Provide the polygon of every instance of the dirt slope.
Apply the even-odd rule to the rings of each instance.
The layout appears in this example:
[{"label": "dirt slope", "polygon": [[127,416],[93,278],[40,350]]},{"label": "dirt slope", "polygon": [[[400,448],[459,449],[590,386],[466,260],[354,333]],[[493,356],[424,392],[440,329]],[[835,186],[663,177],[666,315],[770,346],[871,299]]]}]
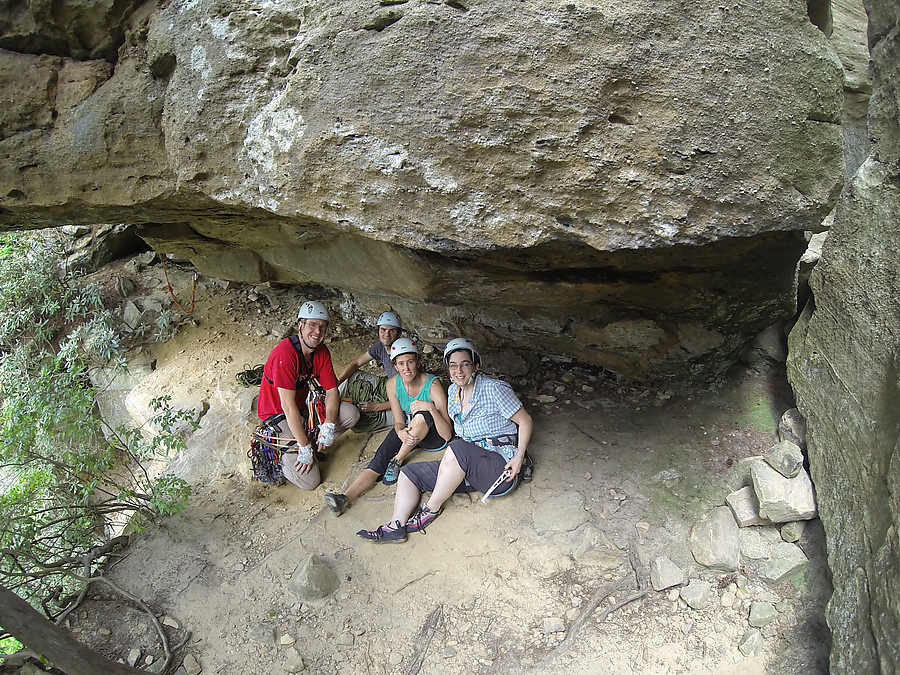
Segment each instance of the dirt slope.
[{"label": "dirt slope", "polygon": [[[307,494],[289,485],[271,489],[250,481],[244,448],[249,425],[232,423],[231,440],[200,449],[185,467],[209,457],[210,476],[192,479],[194,494],[185,513],[153,523],[106,573],[178,625],[167,627],[173,643],[192,632],[186,650],[206,673],[252,674],[297,672],[462,674],[467,673],[827,673],[827,634],[822,613],[829,591],[819,521],[809,524],[800,543],[811,560],[807,572],[772,590],[757,579],[757,563],[747,560],[737,575],[708,571],[694,564],[686,543],[692,523],[734,489],[739,459],[762,453],[776,440],[774,420],[792,403],[779,366],[759,360],[754,367],[740,366],[715,391],[645,390],[563,363],[546,360],[535,378],[510,378],[535,420],[535,479],[508,497],[481,504],[477,496],[455,496],[425,534],[413,534],[405,544],[377,546],[356,536],[357,530],[381,525],[390,514],[394,489],[379,485],[338,519],[323,507],[322,494],[346,486],[373,454],[382,434],[345,434],[324,468],[325,485]],[[223,389],[238,388],[233,376],[245,364],[261,363],[274,343],[267,330],[285,325],[284,309],[249,301],[246,288],[227,290],[206,279],[198,287],[193,322],[170,341],[149,347],[156,360],[153,389],[199,400]],[[83,639],[109,655],[125,658],[133,648],[159,662],[162,652],[146,617],[122,600],[100,593],[73,614],[68,624]],[[653,592],[613,610],[645,584],[649,560],[665,554],[692,576],[710,580],[715,592],[708,607],[694,611],[671,591]],[[323,600],[302,602],[284,586],[294,570],[310,553],[327,565],[340,581],[338,591]],[[778,602],[779,617],[765,629],[762,653],[746,658],[737,647],[748,628],[750,601]],[[339,368],[367,346],[367,336],[352,326],[336,326],[331,348]],[[176,295],[191,294],[187,274],[174,271]],[[214,405],[202,424],[216,425]]]}]

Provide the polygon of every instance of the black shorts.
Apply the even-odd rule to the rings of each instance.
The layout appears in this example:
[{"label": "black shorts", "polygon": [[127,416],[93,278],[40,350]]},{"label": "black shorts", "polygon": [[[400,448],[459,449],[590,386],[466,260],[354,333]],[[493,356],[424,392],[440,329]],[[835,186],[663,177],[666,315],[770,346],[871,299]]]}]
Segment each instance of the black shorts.
[{"label": "black shorts", "polygon": [[[503,455],[483,448],[473,443],[459,439],[450,442],[449,446],[466,476],[455,492],[464,493],[477,491],[483,493],[487,492],[503,471],[507,463]],[[427,492],[433,491],[437,478],[441,461],[411,463],[400,469],[420,491]],[[501,484],[491,496],[502,496],[512,491],[518,485],[518,475]]]},{"label": "black shorts", "polygon": [[[395,429],[391,429],[377,450],[367,468],[375,472],[380,476],[384,475],[390,460],[395,457],[403,443],[397,434]],[[437,431],[432,414],[428,412],[419,412],[414,415],[422,415],[428,427],[428,434],[421,441],[417,447],[430,452],[436,452],[446,448],[447,442]]]}]

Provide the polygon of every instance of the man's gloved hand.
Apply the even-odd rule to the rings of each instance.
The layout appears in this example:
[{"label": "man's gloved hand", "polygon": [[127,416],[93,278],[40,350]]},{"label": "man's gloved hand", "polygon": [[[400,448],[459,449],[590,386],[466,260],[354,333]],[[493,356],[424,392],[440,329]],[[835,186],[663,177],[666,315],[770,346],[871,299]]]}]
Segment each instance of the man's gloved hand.
[{"label": "man's gloved hand", "polygon": [[318,445],[321,447],[328,447],[333,444],[335,437],[335,424],[330,422],[326,422],[319,425]]},{"label": "man's gloved hand", "polygon": [[304,446],[300,446],[298,450],[298,457],[297,462],[300,464],[312,464],[313,460],[313,450],[311,445],[308,444]]}]

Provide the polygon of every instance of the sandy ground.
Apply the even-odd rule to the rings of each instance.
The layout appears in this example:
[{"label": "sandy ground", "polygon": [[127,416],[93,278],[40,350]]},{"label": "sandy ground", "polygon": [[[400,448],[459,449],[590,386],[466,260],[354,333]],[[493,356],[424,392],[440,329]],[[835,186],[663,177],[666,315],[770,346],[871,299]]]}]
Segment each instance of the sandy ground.
[{"label": "sandy ground", "polygon": [[[746,560],[735,575],[703,569],[694,563],[686,544],[691,525],[737,487],[739,459],[763,453],[776,441],[775,422],[792,403],[782,366],[761,356],[751,365],[739,365],[713,390],[643,389],[586,368],[548,360],[533,375],[509,379],[536,421],[532,449],[536,477],[510,496],[481,504],[478,496],[455,496],[425,534],[414,533],[404,545],[375,545],[355,535],[388,520],[394,489],[380,484],[337,519],[324,507],[322,495],[346,487],[373,454],[383,434],[344,434],[324,468],[324,485],[309,493],[288,485],[271,489],[251,481],[245,452],[250,423],[220,416],[216,399],[247,400],[233,376],[246,364],[261,364],[294,309],[271,309],[265,298],[248,301],[248,287],[225,289],[211,280],[200,280],[192,320],[172,340],[149,347],[156,361],[151,388],[179,400],[200,400],[209,407],[188,458],[179,458],[195,491],[184,513],[153,522],[105,573],[168,619],[172,644],[192,633],[185,649],[207,674],[311,673],[479,673],[826,673],[828,650],[823,607],[830,593],[820,523],[811,521],[799,543],[810,558],[808,570],[773,590],[757,579],[758,561]],[[123,599],[101,592],[70,616],[69,625],[80,638],[110,656],[125,659],[132,648],[158,662],[163,652],[146,616]],[[672,591],[652,591],[618,608],[619,603],[639,593],[647,577],[649,560],[666,554],[691,576],[711,581],[716,592],[706,609],[691,609]],[[310,554],[330,568],[340,585],[325,599],[303,602],[285,586],[293,572]],[[779,617],[765,629],[762,653],[748,658],[739,651],[752,599],[778,603]],[[365,329],[335,324],[330,346],[338,369],[370,344]],[[188,273],[169,269],[180,301],[191,295]],[[223,424],[234,428],[203,445],[203,426],[221,429]],[[160,277],[156,267],[141,278]],[[420,451],[412,460],[433,459]]]}]

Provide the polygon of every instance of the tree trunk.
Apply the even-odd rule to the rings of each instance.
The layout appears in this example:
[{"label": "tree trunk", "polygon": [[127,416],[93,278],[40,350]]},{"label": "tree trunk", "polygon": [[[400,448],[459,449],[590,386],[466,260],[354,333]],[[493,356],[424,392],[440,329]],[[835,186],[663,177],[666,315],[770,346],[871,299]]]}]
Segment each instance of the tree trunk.
[{"label": "tree trunk", "polygon": [[54,666],[70,675],[136,675],[144,671],[111,661],[77,641],[67,632],[47,619],[29,604],[7,588],[0,586],[0,625],[30,649],[46,657]]}]

